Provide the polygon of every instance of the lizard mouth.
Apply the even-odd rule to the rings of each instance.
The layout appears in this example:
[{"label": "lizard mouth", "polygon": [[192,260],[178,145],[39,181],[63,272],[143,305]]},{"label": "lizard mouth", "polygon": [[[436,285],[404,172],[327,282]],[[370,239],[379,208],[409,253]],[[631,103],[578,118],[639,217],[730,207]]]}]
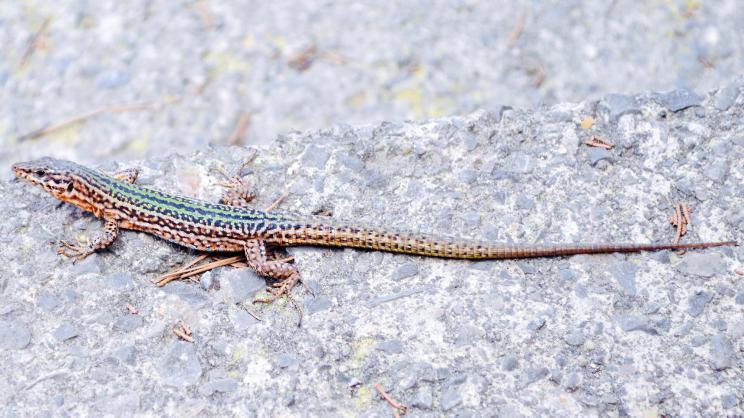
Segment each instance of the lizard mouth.
[{"label": "lizard mouth", "polygon": [[34,184],[41,184],[41,178],[37,177],[34,172],[33,168],[28,165],[28,163],[17,163],[12,166],[16,179],[20,180],[24,180],[30,182]]}]

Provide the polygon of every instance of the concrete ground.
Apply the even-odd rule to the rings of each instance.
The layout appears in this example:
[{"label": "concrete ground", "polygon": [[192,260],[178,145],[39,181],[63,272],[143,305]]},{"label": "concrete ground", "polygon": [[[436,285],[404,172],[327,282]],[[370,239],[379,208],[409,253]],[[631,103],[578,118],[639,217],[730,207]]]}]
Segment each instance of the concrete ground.
[{"label": "concrete ground", "polygon": [[[150,280],[196,257],[194,253],[141,233],[125,232],[111,248],[75,264],[55,253],[57,240],[89,237],[102,227],[95,218],[11,178],[10,163],[47,155],[66,158],[107,170],[139,167],[141,185],[213,201],[219,197],[220,168],[232,172],[254,151],[258,152],[245,177],[257,183],[257,207],[264,208],[285,191],[290,193],[280,209],[372,225],[508,243],[670,241],[676,232],[666,221],[678,201],[690,204],[693,221],[685,241],[744,239],[744,79],[736,77],[743,63],[742,10],[734,0],[710,6],[694,2],[531,3],[495,2],[381,2],[337,5],[324,2],[240,4],[197,0],[186,2],[0,2],[0,189],[0,373],[0,416],[182,416],[197,415],[320,416],[391,416],[394,410],[375,392],[377,384],[409,408],[409,416],[532,416],[536,415],[731,416],[744,415],[744,298],[742,246],[695,251],[476,262],[443,260],[344,249],[288,248],[310,291],[295,290],[305,321],[297,328],[297,312],[284,300],[268,306],[252,303],[266,283],[248,270],[227,267],[159,289]],[[193,343],[180,340],[172,331],[181,322],[193,329]],[[583,144],[594,135],[614,143],[612,150]]]}]

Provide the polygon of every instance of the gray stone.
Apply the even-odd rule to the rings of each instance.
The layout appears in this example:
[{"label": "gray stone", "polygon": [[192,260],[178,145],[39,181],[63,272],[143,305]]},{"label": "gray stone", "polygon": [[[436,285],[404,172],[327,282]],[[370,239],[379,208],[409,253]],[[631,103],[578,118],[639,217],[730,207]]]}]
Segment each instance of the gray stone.
[{"label": "gray stone", "polygon": [[690,345],[693,347],[698,347],[703,345],[707,342],[707,338],[705,336],[701,335],[696,335],[698,336],[693,336],[690,341]]},{"label": "gray stone", "polygon": [[394,364],[395,373],[394,375],[398,388],[403,391],[408,390],[412,388],[421,382],[425,382],[432,383],[436,382],[437,378],[436,374],[432,365],[424,362],[411,362],[404,361]]},{"label": "gray stone", "polygon": [[174,281],[169,283],[162,288],[164,292],[177,296],[177,297],[190,305],[193,309],[198,309],[206,305],[209,301],[209,296],[205,292],[195,285],[189,283],[178,281]]},{"label": "gray stone", "polygon": [[643,317],[634,316],[630,315],[623,315],[617,317],[617,321],[621,329],[626,332],[638,331],[642,331],[647,333],[651,335],[657,335],[658,331],[654,328],[651,322],[647,319]]},{"label": "gray stone", "polygon": [[723,408],[726,409],[730,409],[736,406],[738,402],[737,400],[737,396],[733,393],[728,393],[730,394],[726,394],[721,397],[721,403]]},{"label": "gray stone", "polygon": [[634,96],[631,96],[619,94],[607,94],[602,100],[602,102],[609,111],[610,117],[613,121],[624,115],[633,113],[640,114],[641,110],[637,100]]},{"label": "gray stone", "polygon": [[162,383],[166,385],[178,387],[185,387],[193,385],[197,383],[202,373],[202,367],[199,361],[194,344],[182,341],[177,341],[172,343],[168,352],[160,362],[158,369],[159,375]]},{"label": "gray stone", "polygon": [[481,219],[481,215],[477,212],[466,212],[461,215],[463,220],[465,224],[468,228],[476,228],[480,225]]},{"label": "gray stone", "polygon": [[134,364],[136,356],[136,348],[132,345],[128,345],[119,348],[113,351],[110,357],[114,359],[118,362],[123,364],[132,365]]},{"label": "gray stone", "polygon": [[235,327],[238,331],[244,331],[253,327],[260,322],[256,318],[248,313],[242,309],[238,309],[231,311],[230,317]]},{"label": "gray stone", "polygon": [[19,323],[14,323],[0,323],[0,348],[11,350],[17,350],[26,348],[30,343],[32,334],[30,330],[26,325]]},{"label": "gray stone", "polygon": [[68,340],[78,336],[78,332],[73,326],[68,323],[62,323],[53,333],[54,338],[60,342]]},{"label": "gray stone", "polygon": [[227,270],[221,275],[220,282],[222,287],[227,293],[231,301],[236,304],[241,303],[248,299],[252,299],[256,293],[265,289],[266,285],[266,280],[260,277],[251,269],[244,268],[242,269],[233,269]]},{"label": "gray stone", "polygon": [[429,385],[421,385],[416,391],[413,396],[411,400],[411,407],[424,410],[430,410],[433,405],[433,388]]},{"label": "gray stone", "polygon": [[537,331],[541,329],[545,326],[546,322],[546,319],[542,317],[539,317],[529,322],[527,326],[527,329],[533,332]]},{"label": "gray stone", "polygon": [[508,157],[505,161],[505,170],[511,173],[516,174],[527,174],[533,171],[536,165],[536,162],[533,156],[520,152],[515,152]]},{"label": "gray stone", "polygon": [[98,78],[97,85],[102,88],[109,89],[113,89],[121,87],[125,85],[129,82],[129,74],[124,68],[115,69],[102,73],[100,77]]},{"label": "gray stone", "polygon": [[584,149],[588,159],[591,166],[595,166],[601,161],[606,161],[610,163],[614,163],[615,159],[613,153],[609,150],[603,148],[595,147],[588,147]]},{"label": "gray stone", "polygon": [[414,276],[418,274],[418,265],[412,262],[410,262],[402,265],[395,270],[392,275],[391,280],[399,280],[407,278]]},{"label": "gray stone", "polygon": [[665,93],[655,94],[654,97],[662,106],[674,112],[685,109],[692,106],[699,106],[704,98],[691,90],[685,89],[676,89]]},{"label": "gray stone", "polygon": [[478,172],[474,170],[464,170],[459,173],[458,178],[464,183],[468,184],[472,184],[476,180],[478,176]]},{"label": "gray stone", "polygon": [[132,331],[140,327],[143,321],[141,317],[138,315],[127,314],[119,317],[114,321],[113,327],[118,330],[127,332]]},{"label": "gray stone", "polygon": [[456,407],[462,403],[462,397],[459,386],[452,385],[448,387],[442,391],[440,402],[440,406],[444,412],[451,410]]},{"label": "gray stone", "polygon": [[525,369],[520,379],[523,386],[528,386],[548,376],[550,372],[547,367],[530,367]]},{"label": "gray stone", "polygon": [[729,172],[729,163],[726,161],[717,161],[706,166],[703,172],[706,177],[715,182],[723,182],[726,178]]},{"label": "gray stone", "polygon": [[199,283],[200,287],[204,290],[210,290],[216,287],[216,282],[214,278],[214,273],[211,271],[207,271],[201,275],[199,279]]},{"label": "gray stone", "polygon": [[128,272],[116,272],[103,277],[102,282],[108,287],[113,290],[120,291],[124,291],[134,289],[136,285],[134,280],[132,274]]},{"label": "gray stone", "polygon": [[706,304],[712,300],[712,294],[707,292],[699,291],[689,297],[687,301],[688,305],[687,311],[690,316],[696,317],[700,316],[704,311]]},{"label": "gray stone", "polygon": [[314,144],[310,144],[306,149],[302,157],[301,156],[302,160],[305,165],[319,169],[323,168],[329,159],[330,155],[326,150],[321,148]]},{"label": "gray stone", "polygon": [[622,294],[626,296],[633,297],[636,295],[636,274],[638,267],[633,263],[625,261],[610,266],[609,270],[620,286],[622,290]]},{"label": "gray stone", "polygon": [[46,311],[51,311],[58,306],[59,302],[57,298],[50,293],[45,291],[40,293],[37,299],[37,305],[42,309]]},{"label": "gray stone", "polygon": [[737,304],[744,305],[744,290],[742,290],[738,292],[735,298],[735,303]]},{"label": "gray stone", "polygon": [[501,369],[508,372],[517,369],[518,365],[518,361],[516,357],[512,355],[508,355],[501,359]]},{"label": "gray stone", "polygon": [[518,209],[525,210],[529,210],[534,209],[535,205],[535,204],[534,200],[524,195],[520,194],[516,199],[516,205]]},{"label": "gray stone", "polygon": [[483,331],[481,328],[471,325],[462,325],[457,329],[457,334],[455,340],[455,345],[459,347],[460,346],[469,345],[473,343],[478,339],[482,337]]},{"label": "gray stone", "polygon": [[676,266],[676,268],[680,273],[695,275],[703,277],[710,277],[725,272],[726,267],[723,256],[718,253],[709,251],[707,252],[698,252],[685,254],[683,261]]},{"label": "gray stone", "polygon": [[716,95],[713,103],[715,107],[719,110],[724,111],[728,110],[736,101],[740,93],[739,86],[736,84],[732,84],[726,87],[725,87],[719,91]]},{"label": "gray stone", "polygon": [[313,314],[327,309],[331,307],[331,302],[330,298],[324,295],[318,295],[308,299],[304,305],[308,315],[312,315]]},{"label": "gray stone", "polygon": [[73,268],[73,272],[77,275],[81,275],[91,273],[101,273],[101,261],[100,256],[96,253],[90,255],[81,261],[74,264]]},{"label": "gray stone", "polygon": [[105,415],[114,416],[131,416],[135,415],[140,406],[140,395],[126,389],[109,396],[103,395],[97,400],[96,404],[99,410],[103,411]]},{"label": "gray stone", "polygon": [[64,405],[64,403],[65,399],[63,394],[57,394],[52,397],[52,404],[57,407]]},{"label": "gray stone", "polygon": [[294,356],[287,354],[281,354],[276,358],[276,363],[277,367],[284,369],[284,368],[288,368],[296,364],[297,364],[297,360]]},{"label": "gray stone", "polygon": [[564,336],[564,341],[568,344],[572,346],[577,347],[583,345],[585,341],[584,333],[580,330],[574,330]]},{"label": "gray stone", "polygon": [[221,378],[215,378],[204,384],[199,386],[198,391],[203,396],[210,396],[215,393],[227,393],[235,391],[238,387],[238,383],[235,379],[227,377]]},{"label": "gray stone", "polygon": [[[9,303],[3,304],[0,308],[0,316],[9,316],[13,313],[21,310],[22,309],[22,305],[20,303],[16,302],[11,302]],[[0,281],[0,285],[2,284]]]},{"label": "gray stone", "polygon": [[711,363],[714,370],[721,371],[733,367],[736,361],[736,356],[733,344],[724,334],[718,334],[710,338],[710,349]]},{"label": "gray stone", "polygon": [[565,389],[572,392],[577,390],[581,385],[583,380],[581,375],[577,373],[573,372],[567,375],[564,384]]},{"label": "gray stone", "polygon": [[390,340],[381,342],[377,344],[375,348],[380,351],[393,354],[400,354],[403,350],[403,345],[400,340],[394,339],[396,340]]},{"label": "gray stone", "polygon": [[336,157],[337,161],[338,161],[345,166],[356,172],[359,172],[363,170],[365,166],[363,161],[356,157],[343,154],[337,154]]}]

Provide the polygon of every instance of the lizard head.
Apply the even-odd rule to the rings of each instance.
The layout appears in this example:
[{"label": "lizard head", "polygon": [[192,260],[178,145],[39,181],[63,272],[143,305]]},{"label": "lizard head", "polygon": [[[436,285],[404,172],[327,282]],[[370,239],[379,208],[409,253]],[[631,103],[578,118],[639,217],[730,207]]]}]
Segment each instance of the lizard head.
[{"label": "lizard head", "polygon": [[24,180],[39,186],[60,200],[71,201],[75,193],[76,176],[79,171],[78,165],[69,161],[53,159],[49,157],[45,157],[38,160],[16,163],[12,167],[17,178]]}]

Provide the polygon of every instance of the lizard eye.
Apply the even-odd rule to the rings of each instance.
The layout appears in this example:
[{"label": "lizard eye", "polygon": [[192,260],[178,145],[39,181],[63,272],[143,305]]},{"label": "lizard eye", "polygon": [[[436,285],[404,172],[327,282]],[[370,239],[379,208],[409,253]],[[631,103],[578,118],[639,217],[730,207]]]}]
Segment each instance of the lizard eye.
[{"label": "lizard eye", "polygon": [[44,170],[38,169],[40,170],[36,170],[35,173],[38,176],[43,176],[45,174]]},{"label": "lizard eye", "polygon": [[67,185],[66,190],[69,194],[70,193],[73,191],[74,186],[73,182],[71,182]]}]

